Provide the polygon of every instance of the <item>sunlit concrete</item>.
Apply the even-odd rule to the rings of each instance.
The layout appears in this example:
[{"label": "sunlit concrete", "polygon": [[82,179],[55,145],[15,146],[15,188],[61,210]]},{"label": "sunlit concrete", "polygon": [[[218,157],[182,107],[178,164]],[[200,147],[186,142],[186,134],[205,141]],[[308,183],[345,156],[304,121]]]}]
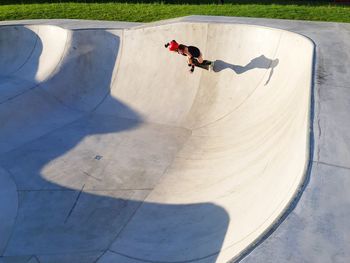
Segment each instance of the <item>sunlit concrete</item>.
[{"label": "sunlit concrete", "polygon": [[[314,44],[306,37],[287,31],[265,27],[239,24],[180,22],[166,22],[158,24],[115,29],[74,29],[56,25],[7,25],[0,28],[0,52],[0,117],[1,123],[0,138],[1,192],[6,198],[1,198],[0,207],[5,213],[0,218],[7,224],[1,224],[0,249],[3,260],[54,262],[224,262],[238,256],[263,236],[281,217],[290,206],[304,182],[309,162],[309,140]],[[197,69],[190,75],[184,57],[169,53],[163,44],[172,39],[200,47],[206,59],[215,60],[214,73]]]}]

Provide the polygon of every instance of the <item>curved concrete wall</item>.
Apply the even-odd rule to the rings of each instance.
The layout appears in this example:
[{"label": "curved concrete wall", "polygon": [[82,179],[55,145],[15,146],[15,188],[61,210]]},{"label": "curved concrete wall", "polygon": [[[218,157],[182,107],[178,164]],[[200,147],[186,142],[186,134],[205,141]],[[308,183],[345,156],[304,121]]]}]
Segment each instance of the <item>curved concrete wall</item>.
[{"label": "curved concrete wall", "polygon": [[[0,118],[3,122],[3,126],[0,132],[0,136],[7,139],[0,141],[0,153],[6,152],[76,119],[95,108],[106,96],[109,92],[120,41],[116,33],[98,30],[87,31],[83,30],[74,32],[54,26],[36,25],[38,26],[28,26],[4,27],[0,28],[1,39],[8,39],[0,43],[0,50],[4,53],[0,65],[0,70],[3,74],[0,80]],[[9,43],[20,43],[30,51],[20,49],[16,45],[13,49]]]},{"label": "curved concrete wall", "polygon": [[58,27],[41,25],[43,26],[30,26],[2,27],[0,33],[4,41],[1,42],[1,53],[3,54],[0,62],[1,74],[4,77],[16,77],[27,80],[43,81],[54,69],[60,61],[64,52],[69,36],[68,31]]},{"label": "curved concrete wall", "polygon": [[[224,208],[229,216],[229,223],[219,261],[226,260],[238,254],[264,232],[282,213],[294,196],[303,179],[308,157],[309,114],[312,71],[313,43],[300,35],[268,28],[241,25],[203,24],[179,24],[125,31],[122,58],[113,95],[141,113],[147,121],[178,126],[191,130],[191,134],[160,182],[145,201],[172,204],[184,204],[210,202]],[[147,208],[141,208],[112,247],[118,252],[132,257],[154,261],[182,261],[198,259],[217,252],[208,245],[214,237],[207,233],[207,225],[198,226],[186,243],[179,237],[191,231],[182,224],[193,224],[192,220],[188,220],[188,214],[178,216],[178,230],[172,230],[179,236],[168,242],[163,242],[165,235],[159,234],[151,253],[144,240],[163,229],[167,229],[170,220],[160,211],[149,219],[145,216]],[[216,60],[215,73],[197,69],[193,75],[187,74],[185,59],[181,56],[170,54],[161,45],[171,39],[200,47],[207,59]],[[119,112],[122,117],[130,117]]]},{"label": "curved concrete wall", "polygon": [[[64,188],[77,192],[78,199],[93,200],[104,198],[104,203],[117,203],[121,200],[130,204],[119,208],[118,216],[112,216],[111,212],[99,213],[108,229],[101,229],[101,219],[92,220],[90,209],[99,210],[97,202],[84,203],[73,224],[68,226],[46,216],[44,200],[38,195],[38,199],[21,194],[18,219],[7,242],[0,240],[4,256],[59,254],[71,255],[92,250],[110,250],[100,258],[99,262],[135,262],[144,260],[148,262],[224,262],[238,255],[264,233],[282,214],[295,195],[303,181],[308,155],[308,138],[313,49],[311,41],[294,33],[268,28],[242,25],[186,23],[178,23],[120,31],[91,30],[71,31],[49,26],[0,28],[0,34],[10,35],[11,39],[0,46],[0,51],[10,54],[0,60],[1,76],[1,87],[6,85],[6,93],[1,90],[0,119],[3,123],[0,133],[0,165],[12,174],[19,191]],[[215,60],[214,72],[197,69],[190,75],[184,57],[169,53],[163,45],[172,39],[185,44],[199,46],[206,59]],[[76,172],[87,167],[96,174],[92,182]],[[10,42],[21,43],[21,37],[27,48],[13,55]],[[126,191],[128,197],[119,197],[105,188]],[[52,195],[47,203],[62,202],[62,196]],[[33,222],[38,218],[45,218],[48,229]],[[104,155],[107,162],[97,162],[89,157]],[[25,206],[37,200],[34,211]],[[32,236],[37,228],[42,230],[42,235]],[[85,229],[82,222],[89,222]],[[56,233],[49,232],[56,227]]]}]

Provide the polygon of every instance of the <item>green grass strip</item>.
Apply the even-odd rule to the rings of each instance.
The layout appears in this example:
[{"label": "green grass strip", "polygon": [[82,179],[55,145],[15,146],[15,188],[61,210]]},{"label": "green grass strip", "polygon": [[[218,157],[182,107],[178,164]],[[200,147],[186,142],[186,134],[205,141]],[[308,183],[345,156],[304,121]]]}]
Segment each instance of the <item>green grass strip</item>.
[{"label": "green grass strip", "polygon": [[141,4],[109,3],[54,3],[50,4],[29,4],[7,5],[0,5],[0,20],[40,19],[81,19],[104,20],[119,21],[142,22],[148,22],[190,15],[204,15],[227,16],[250,17],[303,20],[320,21],[350,22],[350,6],[321,5],[317,6],[311,5],[296,5],[264,4],[231,4],[217,5],[213,4],[195,5]]}]

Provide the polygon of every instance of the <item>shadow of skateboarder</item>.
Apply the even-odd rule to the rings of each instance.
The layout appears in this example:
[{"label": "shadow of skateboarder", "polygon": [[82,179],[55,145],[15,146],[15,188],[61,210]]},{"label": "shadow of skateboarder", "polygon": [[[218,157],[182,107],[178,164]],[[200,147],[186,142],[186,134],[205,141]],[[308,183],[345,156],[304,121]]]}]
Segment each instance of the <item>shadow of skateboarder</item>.
[{"label": "shadow of skateboarder", "polygon": [[217,60],[215,61],[214,72],[219,72],[226,69],[230,69],[234,71],[237,74],[242,74],[250,70],[258,68],[261,69],[271,69],[268,79],[265,84],[266,85],[268,84],[273,74],[274,70],[274,68],[276,68],[279,63],[279,59],[278,58],[273,60],[266,57],[266,56],[262,55],[260,56],[255,58],[250,61],[247,65],[243,66],[231,64],[221,60]]}]

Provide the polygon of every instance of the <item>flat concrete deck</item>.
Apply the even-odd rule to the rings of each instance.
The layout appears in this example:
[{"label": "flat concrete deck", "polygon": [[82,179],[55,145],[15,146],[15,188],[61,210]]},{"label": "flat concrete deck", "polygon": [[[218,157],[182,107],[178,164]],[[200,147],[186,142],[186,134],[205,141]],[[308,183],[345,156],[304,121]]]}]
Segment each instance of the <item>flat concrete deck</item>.
[{"label": "flat concrete deck", "polygon": [[[348,80],[350,61],[350,25],[277,20],[194,16],[146,25],[128,23],[64,20],[1,22],[0,34],[1,41],[0,78],[0,146],[0,210],[0,262],[226,262],[232,260],[246,262],[347,262],[350,258],[349,232],[350,196],[346,191],[350,183],[350,120],[347,116],[350,109],[350,85]],[[200,46],[205,56],[217,62],[213,73],[197,69],[193,75],[188,74],[184,58],[166,51],[162,44],[174,38],[180,42]]]}]

